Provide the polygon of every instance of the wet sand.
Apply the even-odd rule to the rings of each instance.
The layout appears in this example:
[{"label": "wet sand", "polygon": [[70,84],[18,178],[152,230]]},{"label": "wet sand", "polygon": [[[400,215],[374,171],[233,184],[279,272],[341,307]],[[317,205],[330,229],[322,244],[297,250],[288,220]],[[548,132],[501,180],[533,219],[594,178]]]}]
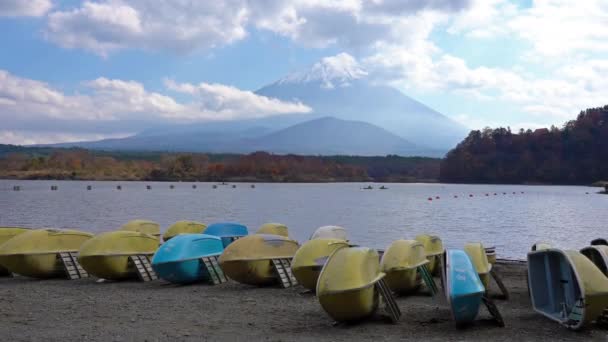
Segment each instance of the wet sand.
[{"label": "wet sand", "polygon": [[[135,281],[98,283],[93,278],[78,280],[34,280],[21,277],[0,278],[0,341],[219,341],[387,341],[392,340],[440,341],[457,340],[494,341],[608,341],[608,329],[593,325],[580,332],[570,331],[534,312],[529,301],[523,265],[500,264],[496,266],[511,294],[510,301],[495,300],[507,324],[504,328],[496,327],[484,306],[476,323],[464,329],[457,329],[453,324],[448,307],[442,302],[424,294],[396,298],[402,313],[401,321],[393,325],[380,315],[357,324],[335,326],[312,294],[302,294],[304,288],[281,289],[277,287],[258,288],[231,282],[216,286],[203,285],[177,286],[160,281],[141,283]],[[499,293],[493,282],[492,293]]]}]

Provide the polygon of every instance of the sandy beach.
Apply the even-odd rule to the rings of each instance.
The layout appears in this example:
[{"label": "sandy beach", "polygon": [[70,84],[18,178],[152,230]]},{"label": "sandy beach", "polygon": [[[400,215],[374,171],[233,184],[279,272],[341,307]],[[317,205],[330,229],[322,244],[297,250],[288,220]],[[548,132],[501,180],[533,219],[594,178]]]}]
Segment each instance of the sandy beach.
[{"label": "sandy beach", "polygon": [[[511,294],[510,301],[496,300],[507,326],[501,329],[493,324],[485,307],[481,309],[478,322],[464,330],[455,328],[445,303],[423,294],[396,298],[402,313],[401,321],[391,325],[381,314],[358,324],[334,326],[312,294],[303,294],[303,288],[282,289],[277,287],[258,288],[230,282],[217,286],[204,285],[176,286],[159,280],[147,283],[133,281],[101,283],[92,278],[71,281],[59,279],[49,280],[36,280],[20,277],[0,279],[0,337],[4,341],[202,341],[228,340],[233,341],[375,341],[398,340],[437,341],[455,340],[496,341],[608,341],[608,329],[593,325],[580,332],[570,331],[534,312],[529,302],[523,264],[500,264],[496,266]],[[499,293],[494,283],[491,291]]]}]

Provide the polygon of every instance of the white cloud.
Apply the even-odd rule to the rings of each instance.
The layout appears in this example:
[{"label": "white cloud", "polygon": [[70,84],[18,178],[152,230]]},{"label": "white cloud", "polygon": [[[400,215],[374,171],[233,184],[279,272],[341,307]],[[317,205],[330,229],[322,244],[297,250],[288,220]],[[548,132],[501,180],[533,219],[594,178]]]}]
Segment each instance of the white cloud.
[{"label": "white cloud", "polygon": [[0,3],[0,17],[4,16],[11,17],[26,16],[39,17],[44,15],[51,9],[52,5],[51,0],[2,0]]},{"label": "white cloud", "polygon": [[30,131],[22,131],[0,130],[0,144],[30,145],[35,144],[49,144],[63,142],[70,142],[91,141],[114,138],[123,138],[131,135],[134,133],[123,133],[103,134],[89,133],[81,134],[70,132],[52,132]]}]

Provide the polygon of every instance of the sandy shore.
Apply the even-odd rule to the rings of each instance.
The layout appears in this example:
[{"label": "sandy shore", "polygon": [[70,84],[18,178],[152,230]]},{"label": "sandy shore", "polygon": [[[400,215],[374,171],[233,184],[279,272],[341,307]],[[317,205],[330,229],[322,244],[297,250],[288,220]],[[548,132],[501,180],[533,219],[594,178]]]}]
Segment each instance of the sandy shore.
[{"label": "sandy shore", "polygon": [[403,314],[399,324],[388,324],[381,315],[359,324],[334,326],[312,294],[301,294],[303,288],[282,289],[275,287],[257,288],[231,282],[217,286],[201,285],[177,286],[158,281],[143,283],[133,281],[98,283],[93,279],[67,280],[34,280],[21,277],[0,279],[0,340],[5,341],[58,341],[62,340],[121,341],[199,341],[203,340],[258,341],[324,340],[331,341],[374,341],[397,340],[438,341],[454,340],[501,341],[608,341],[608,329],[592,325],[582,332],[572,332],[534,312],[528,298],[524,267],[520,265],[498,265],[497,269],[511,293],[510,301],[496,300],[506,322],[506,328],[496,328],[484,306],[481,310],[478,322],[465,329],[455,329],[446,305],[424,294],[408,297],[399,297],[397,301]]}]

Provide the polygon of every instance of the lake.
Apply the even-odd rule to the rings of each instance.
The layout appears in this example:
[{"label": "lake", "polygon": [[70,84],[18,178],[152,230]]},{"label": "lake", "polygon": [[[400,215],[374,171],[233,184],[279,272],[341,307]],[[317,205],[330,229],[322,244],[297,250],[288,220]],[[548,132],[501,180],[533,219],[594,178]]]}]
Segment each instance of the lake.
[{"label": "lake", "polygon": [[[247,225],[252,233],[264,222],[280,222],[287,225],[293,238],[304,242],[318,226],[333,224],[346,227],[354,244],[384,249],[392,240],[411,237],[424,232],[440,235],[447,247],[462,247],[465,242],[481,241],[487,246],[496,246],[499,258],[523,259],[533,242],[546,241],[560,247],[579,249],[598,237],[608,238],[608,196],[595,194],[600,189],[573,186],[464,185],[444,184],[383,184],[390,189],[379,190],[380,184],[372,184],[374,190],[362,190],[369,183],[281,184],[257,183],[253,189],[250,184],[236,183],[236,189],[229,185],[219,185],[214,190],[211,183],[52,181],[28,181],[0,180],[0,226],[75,228],[96,233],[115,229],[127,221],[138,217],[158,221],[164,229],[177,220],[194,220],[209,223],[224,221],[235,221]],[[13,191],[14,185],[21,186],[21,191]],[[51,184],[58,186],[58,190],[50,191]],[[116,190],[117,185],[121,185],[123,190]]]}]

